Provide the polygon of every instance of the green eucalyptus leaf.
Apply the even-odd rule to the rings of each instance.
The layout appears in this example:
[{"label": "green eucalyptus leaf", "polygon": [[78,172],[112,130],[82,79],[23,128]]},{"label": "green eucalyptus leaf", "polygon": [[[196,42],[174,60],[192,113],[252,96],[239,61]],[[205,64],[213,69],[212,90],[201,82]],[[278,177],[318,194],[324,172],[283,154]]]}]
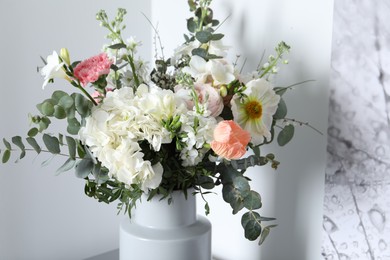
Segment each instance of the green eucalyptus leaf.
[{"label": "green eucalyptus leaf", "polygon": [[202,48],[196,48],[192,50],[192,55],[196,55],[201,57],[205,59],[206,59],[207,55],[208,55],[207,50],[206,50]]},{"label": "green eucalyptus leaf", "polygon": [[48,116],[52,116],[54,113],[54,105],[52,101],[51,100],[47,100],[43,102],[40,108],[40,111],[43,115]]},{"label": "green eucalyptus leaf", "polygon": [[249,181],[245,178],[241,176],[239,176],[233,179],[233,184],[234,188],[239,190],[242,191],[249,191],[250,189]]},{"label": "green eucalyptus leaf", "polygon": [[80,161],[79,162],[76,166],[75,174],[78,178],[82,178],[83,179],[87,177],[92,171],[94,167],[92,160],[88,159],[84,159]]},{"label": "green eucalyptus leaf", "polygon": [[51,99],[55,102],[53,103],[58,104],[62,97],[63,98],[65,96],[69,96],[66,92],[59,90],[55,90],[57,91],[54,91],[51,97]]},{"label": "green eucalyptus leaf", "polygon": [[82,146],[79,142],[77,145],[77,152],[80,158],[84,158],[86,153],[85,150],[84,146]]},{"label": "green eucalyptus leaf", "polygon": [[277,110],[273,116],[274,119],[284,119],[286,117],[287,113],[287,107],[285,102],[282,97],[279,102]]},{"label": "green eucalyptus leaf", "polygon": [[205,214],[206,216],[210,214],[210,208],[208,202],[206,202],[204,208],[205,206]]},{"label": "green eucalyptus leaf", "polygon": [[89,105],[90,101],[85,98],[82,94],[77,93],[73,93],[72,96],[74,99],[76,111],[83,117],[85,117],[89,115]]},{"label": "green eucalyptus leaf", "polygon": [[75,139],[71,138],[73,137],[67,136],[66,135],[66,140],[68,148],[70,158],[72,158],[74,160],[76,156],[76,151],[77,145]]},{"label": "green eucalyptus leaf", "polygon": [[261,153],[260,152],[260,146],[254,146],[253,148],[252,146],[252,151],[253,151],[255,156],[260,157]]},{"label": "green eucalyptus leaf", "polygon": [[198,26],[196,22],[195,23],[194,18],[191,18],[187,20],[187,28],[191,33],[195,33],[196,30]]},{"label": "green eucalyptus leaf", "polygon": [[270,231],[270,229],[266,227],[267,228],[264,228],[260,236],[259,243],[258,243],[259,245],[263,244],[263,243],[268,235],[269,235]]},{"label": "green eucalyptus leaf", "polygon": [[51,152],[53,154],[59,154],[61,152],[60,149],[59,140],[55,137],[51,136],[47,134],[43,134],[43,141],[45,145],[49,152]]},{"label": "green eucalyptus leaf", "polygon": [[64,145],[63,138],[64,136],[63,135],[59,133],[58,136],[58,138],[60,146],[63,146]]},{"label": "green eucalyptus leaf", "polygon": [[210,40],[215,41],[221,40],[224,36],[224,34],[213,34],[210,39]]},{"label": "green eucalyptus leaf", "polygon": [[223,185],[222,192],[223,198],[225,202],[229,203],[234,200],[235,189],[234,188],[231,184],[227,184],[229,185]]},{"label": "green eucalyptus leaf", "polygon": [[45,117],[42,117],[39,123],[39,132],[41,132],[47,129],[49,126],[51,122],[49,118]]},{"label": "green eucalyptus leaf", "polygon": [[261,208],[262,206],[261,198],[260,194],[254,191],[250,191],[244,198],[244,207],[250,210],[253,210]]},{"label": "green eucalyptus leaf", "polygon": [[10,158],[11,154],[11,151],[7,149],[7,150],[4,151],[2,158],[2,163],[7,163]]},{"label": "green eucalyptus leaf", "polygon": [[114,44],[107,47],[107,48],[112,49],[118,49],[127,48],[127,46],[125,44],[121,43],[116,43],[118,44]]},{"label": "green eucalyptus leaf", "polygon": [[30,145],[37,153],[38,155],[41,151],[41,148],[34,138],[33,137],[30,137],[26,138],[26,140]]},{"label": "green eucalyptus leaf", "polygon": [[34,128],[32,128],[29,130],[27,134],[29,137],[33,137],[37,135],[39,131],[38,130],[35,126]]},{"label": "green eucalyptus leaf", "polygon": [[257,239],[260,236],[261,232],[261,223],[259,220],[260,215],[256,212],[251,211],[246,213],[242,216],[241,223],[245,231],[245,236],[247,239],[252,241]]},{"label": "green eucalyptus leaf", "polygon": [[65,109],[66,110],[70,108],[74,105],[74,102],[73,97],[72,99],[69,95],[65,95],[63,96],[62,96],[58,103],[58,105],[59,105]]},{"label": "green eucalyptus leaf", "polygon": [[8,150],[12,150],[11,145],[5,138],[3,138],[3,142],[5,146]]},{"label": "green eucalyptus leaf", "polygon": [[65,116],[67,116],[64,108],[58,105],[57,105],[55,106],[54,107],[54,114],[53,112],[54,117],[56,117],[58,119],[63,119],[67,117]]},{"label": "green eucalyptus leaf", "polygon": [[244,205],[243,200],[241,196],[236,196],[234,200],[230,202],[230,204],[233,210],[232,212],[234,215],[237,214],[240,210],[244,208]]},{"label": "green eucalyptus leaf", "polygon": [[73,135],[77,135],[80,129],[81,125],[79,121],[75,118],[71,118],[69,119],[68,117],[68,124],[67,129],[68,133]]},{"label": "green eucalyptus leaf", "polygon": [[277,226],[278,225],[272,225],[265,227],[262,232],[260,238],[258,245],[259,243],[259,245],[263,244],[263,243],[268,236],[270,232],[270,229]]},{"label": "green eucalyptus leaf", "polygon": [[211,33],[207,31],[200,31],[195,34],[195,37],[198,41],[202,43],[206,43],[210,41],[212,37],[212,33]]},{"label": "green eucalyptus leaf", "polygon": [[21,151],[20,157],[18,158],[22,159],[26,154],[25,150],[25,146],[22,141],[22,138],[19,136],[15,136],[12,138],[12,142],[17,146],[18,146]]},{"label": "green eucalyptus leaf", "polygon": [[[74,105],[74,103],[72,106],[66,109],[64,110],[66,110],[67,118],[70,119],[75,118],[76,116],[76,109]],[[73,98],[72,101],[73,103]]]},{"label": "green eucalyptus leaf", "polygon": [[293,138],[294,134],[294,126],[292,125],[288,125],[284,127],[282,131],[278,134],[277,141],[280,146],[284,146],[285,145]]},{"label": "green eucalyptus leaf", "polygon": [[261,216],[260,219],[262,221],[272,221],[276,220],[276,218],[270,217],[265,217]]},{"label": "green eucalyptus leaf", "polygon": [[51,157],[41,163],[42,168],[43,167],[49,165],[52,160],[53,160],[55,156],[53,154]]},{"label": "green eucalyptus leaf", "polygon": [[74,167],[76,163],[76,161],[74,159],[70,158],[68,158],[63,165],[56,170],[56,173],[57,175],[64,172],[68,171]]}]

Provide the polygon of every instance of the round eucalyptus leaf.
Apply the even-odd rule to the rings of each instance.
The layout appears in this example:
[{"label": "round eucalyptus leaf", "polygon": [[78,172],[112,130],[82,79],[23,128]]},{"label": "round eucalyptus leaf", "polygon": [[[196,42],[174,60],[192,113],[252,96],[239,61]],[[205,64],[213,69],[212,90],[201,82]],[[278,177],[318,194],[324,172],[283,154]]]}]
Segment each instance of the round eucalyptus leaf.
[{"label": "round eucalyptus leaf", "polygon": [[54,115],[53,113],[54,117],[56,117],[58,119],[62,119],[66,118],[66,113],[63,107],[62,107],[58,105],[57,105],[55,106],[54,107]]},{"label": "round eucalyptus leaf", "polygon": [[280,146],[284,146],[285,145],[293,138],[294,134],[294,126],[292,125],[288,125],[284,127],[282,131],[281,130],[277,138],[277,141]]}]

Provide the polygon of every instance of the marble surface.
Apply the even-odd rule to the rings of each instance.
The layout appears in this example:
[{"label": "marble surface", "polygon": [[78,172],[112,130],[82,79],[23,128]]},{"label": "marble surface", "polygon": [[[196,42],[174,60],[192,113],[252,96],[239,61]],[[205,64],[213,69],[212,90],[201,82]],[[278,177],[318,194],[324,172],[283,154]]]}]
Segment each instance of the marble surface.
[{"label": "marble surface", "polygon": [[330,87],[331,93],[330,98],[328,140],[328,159],[326,175],[324,206],[322,258],[327,260],[352,259],[372,259],[390,260],[390,254],[390,91],[390,25],[388,18],[390,11],[390,2],[385,0],[374,1],[366,0],[345,1],[335,1],[332,64]]}]

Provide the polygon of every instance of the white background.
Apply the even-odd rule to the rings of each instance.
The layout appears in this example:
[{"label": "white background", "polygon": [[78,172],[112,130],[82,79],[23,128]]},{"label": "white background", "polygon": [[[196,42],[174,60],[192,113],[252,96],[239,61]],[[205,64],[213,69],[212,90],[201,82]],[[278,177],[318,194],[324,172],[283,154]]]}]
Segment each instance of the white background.
[{"label": "white background", "polygon": [[[148,1],[102,1],[92,0],[57,2],[46,0],[17,2],[0,0],[1,55],[0,136],[24,135],[28,128],[27,113],[35,111],[35,105],[51,94],[52,90],[61,86],[70,92],[69,86],[58,80],[52,85],[41,91],[42,79],[36,71],[36,66],[41,64],[39,54],[45,57],[55,49],[68,46],[72,60],[85,58],[98,53],[104,41],[105,31],[99,27],[93,16],[101,8],[107,9],[110,15],[118,7],[126,7],[131,14],[127,16],[128,26],[128,36],[135,35],[145,43],[142,55],[147,60],[150,56],[151,29],[140,12],[146,13],[155,22],[159,22],[159,29],[167,57],[173,48],[182,43],[182,35],[185,31],[185,18],[190,17],[185,0],[152,1],[151,15]],[[116,248],[118,244],[118,224],[121,218],[116,216],[115,205],[105,206],[83,195],[83,181],[75,178],[71,172],[55,177],[53,173],[63,159],[57,159],[48,167],[40,168],[41,157],[30,157],[16,165],[12,163],[0,166],[0,259],[80,259]],[[260,249],[256,243],[244,240],[239,216],[232,216],[229,206],[213,195],[209,196],[212,212],[210,218],[213,224],[213,244],[215,255],[221,259],[274,259],[311,260],[320,258],[323,194],[326,138],[305,127],[296,127],[296,137],[286,148],[270,147],[267,151],[276,153],[282,164],[276,172],[266,167],[255,169],[247,173],[253,180],[253,186],[262,194],[264,207],[260,214],[277,217],[279,226],[271,232],[270,237]],[[324,133],[327,129],[328,83],[333,1],[305,0],[295,1],[215,0],[216,17],[221,21],[229,14],[233,14],[219,31],[227,35],[226,44],[232,46],[232,60],[236,53],[249,58],[245,70],[249,71],[256,66],[264,50],[269,54],[273,53],[273,48],[281,39],[291,45],[290,65],[282,67],[275,84],[283,86],[314,78],[315,83],[305,84],[286,94],[290,117],[309,122]]]}]

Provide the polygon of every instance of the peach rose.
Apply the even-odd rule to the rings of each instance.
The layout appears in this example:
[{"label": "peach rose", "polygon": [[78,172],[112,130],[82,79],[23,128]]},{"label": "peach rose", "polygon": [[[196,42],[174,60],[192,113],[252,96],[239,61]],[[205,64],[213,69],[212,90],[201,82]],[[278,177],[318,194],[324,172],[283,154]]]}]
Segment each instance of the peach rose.
[{"label": "peach rose", "polygon": [[238,159],[242,157],[246,152],[246,148],[251,138],[250,133],[247,131],[242,129],[238,124],[231,120],[220,121],[216,127],[214,131],[214,139],[211,143],[211,147],[216,154],[227,159]]}]

